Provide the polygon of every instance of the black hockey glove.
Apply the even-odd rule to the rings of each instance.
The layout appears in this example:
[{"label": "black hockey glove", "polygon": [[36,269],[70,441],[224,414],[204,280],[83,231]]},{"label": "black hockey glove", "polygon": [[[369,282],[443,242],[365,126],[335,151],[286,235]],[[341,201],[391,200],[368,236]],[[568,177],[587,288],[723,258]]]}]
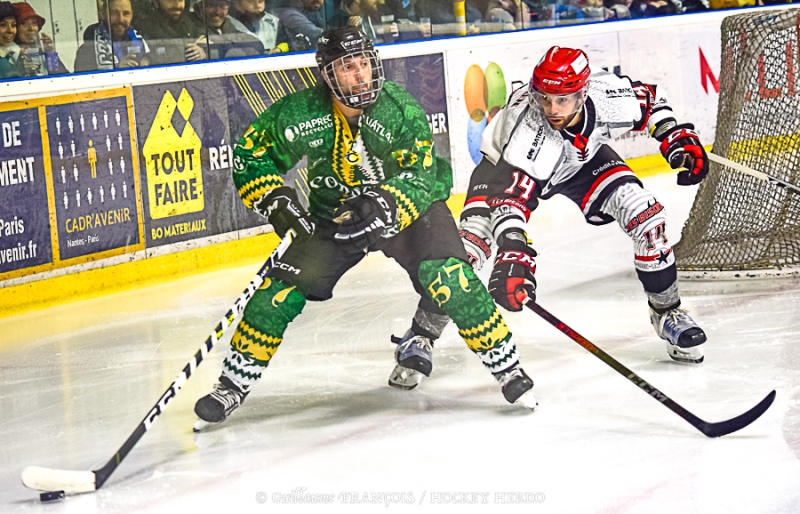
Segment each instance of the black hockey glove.
[{"label": "black hockey glove", "polygon": [[706,153],[692,124],[682,124],[674,127],[664,135],[661,141],[660,151],[673,169],[686,168],[678,173],[677,184],[682,185],[692,185],[700,183],[708,173],[709,163]]},{"label": "black hockey glove", "polygon": [[501,235],[498,239],[498,251],[488,287],[490,294],[497,304],[510,311],[520,311],[525,297],[535,300],[536,282],[534,275],[536,270],[535,258],[537,254],[535,250],[528,245],[526,235],[519,231],[509,231]]},{"label": "black hockey glove", "polygon": [[295,190],[285,185],[272,190],[253,204],[253,210],[267,220],[282,239],[289,229],[293,229],[298,237],[313,235],[315,227],[307,212],[300,204]]},{"label": "black hockey glove", "polygon": [[386,192],[377,189],[367,191],[358,196],[347,199],[334,213],[334,221],[340,224],[334,237],[336,241],[349,243],[363,251],[380,240],[383,230],[393,225],[397,214],[397,208],[394,199]]}]

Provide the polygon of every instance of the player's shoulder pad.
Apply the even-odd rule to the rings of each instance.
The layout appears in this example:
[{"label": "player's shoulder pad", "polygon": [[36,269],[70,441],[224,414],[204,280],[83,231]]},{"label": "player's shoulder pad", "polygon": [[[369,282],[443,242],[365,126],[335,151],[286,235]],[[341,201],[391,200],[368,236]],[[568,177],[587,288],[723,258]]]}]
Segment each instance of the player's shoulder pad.
[{"label": "player's shoulder pad", "polygon": [[527,87],[520,87],[511,93],[505,106],[503,106],[501,110],[494,115],[494,118],[498,118],[516,124],[516,121],[525,111],[529,104],[528,99],[528,95],[529,95]]},{"label": "player's shoulder pad", "polygon": [[381,96],[386,98],[384,103],[388,103],[401,112],[404,118],[411,120],[421,117],[425,118],[425,112],[416,100],[405,90],[393,82],[388,80],[384,82]]},{"label": "player's shoulder pad", "polygon": [[320,86],[302,89],[284,96],[276,101],[268,107],[265,113],[272,111],[274,114],[281,113],[290,111],[294,113],[317,112],[324,107],[326,100],[330,103],[330,92],[325,88]]},{"label": "player's shoulder pad", "polygon": [[614,74],[602,69],[593,69],[590,77],[588,95],[595,99],[635,98],[636,96],[630,81],[626,78],[622,78]]},{"label": "player's shoulder pad", "polygon": [[323,117],[328,113],[332,112],[331,104],[332,102],[330,92],[324,87],[316,86],[294,92],[280,98],[259,115],[258,124],[263,127],[268,127],[276,134],[284,134],[286,129],[292,126]]}]

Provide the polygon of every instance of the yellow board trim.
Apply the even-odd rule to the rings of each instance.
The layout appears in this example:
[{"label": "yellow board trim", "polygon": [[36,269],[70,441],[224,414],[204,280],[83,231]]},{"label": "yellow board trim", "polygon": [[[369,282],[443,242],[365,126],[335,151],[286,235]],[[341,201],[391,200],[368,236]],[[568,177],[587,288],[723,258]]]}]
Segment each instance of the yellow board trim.
[{"label": "yellow board trim", "polygon": [[273,232],[248,238],[115,265],[18,285],[0,288],[0,317],[4,317],[75,301],[88,299],[137,288],[162,284],[167,281],[183,278],[201,273],[249,265],[257,266],[269,256],[280,240]]},{"label": "yellow board trim", "polygon": [[[60,260],[60,253],[57,222],[56,207],[54,193],[54,182],[52,176],[52,166],[49,141],[49,128],[46,121],[46,107],[42,105],[38,107],[41,142],[43,157],[43,167],[45,178],[49,214],[51,247],[52,259],[49,265],[52,268],[59,267]],[[23,268],[16,271],[22,271],[21,275],[26,274],[30,271]]]}]

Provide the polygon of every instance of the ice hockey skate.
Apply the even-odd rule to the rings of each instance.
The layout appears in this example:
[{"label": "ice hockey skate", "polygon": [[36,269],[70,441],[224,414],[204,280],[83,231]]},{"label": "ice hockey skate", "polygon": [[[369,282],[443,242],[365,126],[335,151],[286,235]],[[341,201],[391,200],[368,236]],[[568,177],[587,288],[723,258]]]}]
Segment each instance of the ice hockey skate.
[{"label": "ice hockey skate", "polygon": [[651,322],[657,334],[666,341],[667,352],[672,359],[680,362],[691,363],[701,363],[704,359],[703,351],[699,346],[706,342],[706,336],[704,332],[683,308],[677,307],[660,314],[651,308],[650,313]]},{"label": "ice hockey skate", "polygon": [[249,392],[242,392],[230,379],[223,375],[215,386],[213,391],[196,402],[194,410],[198,418],[192,430],[198,432],[213,424],[217,424],[226,420],[236,408],[238,408],[244,401]]},{"label": "ice hockey skate", "polygon": [[504,397],[510,404],[520,404],[532,411],[536,410],[538,406],[538,402],[532,392],[534,384],[533,381],[520,366],[517,365],[503,372],[492,374],[501,386]]},{"label": "ice hockey skate", "polygon": [[414,334],[410,329],[402,338],[392,337],[392,342],[398,345],[395,351],[395,357],[397,364],[389,377],[389,386],[409,390],[415,388],[421,381],[424,376],[429,376],[432,371],[432,342],[430,338]]}]

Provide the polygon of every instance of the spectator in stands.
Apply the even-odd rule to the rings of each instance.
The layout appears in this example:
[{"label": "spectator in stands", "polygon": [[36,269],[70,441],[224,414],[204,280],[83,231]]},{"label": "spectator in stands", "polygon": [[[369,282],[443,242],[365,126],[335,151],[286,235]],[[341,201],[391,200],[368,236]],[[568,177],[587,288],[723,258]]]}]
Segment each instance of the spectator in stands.
[{"label": "spectator in stands", "polygon": [[193,22],[199,27],[201,31],[205,31],[208,39],[209,58],[214,59],[259,55],[264,53],[264,44],[253,34],[237,29],[229,15],[231,0],[194,0],[193,12],[189,15]]},{"label": "spectator in stands", "polygon": [[327,28],[331,29],[344,27],[349,25],[360,28],[372,41],[377,41],[374,25],[378,13],[377,4],[377,0],[341,0],[340,6],[335,10],[333,16],[327,21]]},{"label": "spectator in stands", "polygon": [[608,9],[612,10],[614,13],[613,19],[624,19],[631,18],[630,9],[630,5],[632,4],[632,0],[604,0],[604,6]]},{"label": "spectator in stands", "polygon": [[185,10],[185,0],[153,0],[155,9],[146,22],[136,27],[148,42],[151,48],[150,55],[150,63],[155,64],[202,61],[207,59],[207,41],[205,35],[205,31],[201,31],[191,20]]},{"label": "spectator in stands", "polygon": [[282,30],[277,16],[267,12],[265,0],[233,0],[230,9],[230,18],[232,25],[236,30],[256,37],[262,44],[265,50],[270,53],[287,52],[289,48],[285,41],[286,37]]},{"label": "spectator in stands", "polygon": [[[709,4],[708,0],[682,0],[682,12],[703,12],[709,10]],[[779,2],[776,1],[772,3],[786,3],[792,0],[782,0]],[[766,0],[765,4],[772,0]],[[755,5],[761,5],[760,3]]]},{"label": "spectator in stands", "polygon": [[84,33],[84,42],[78,50],[76,56],[74,66],[75,71],[108,70],[120,68],[131,68],[149,65],[149,47],[143,38],[131,26],[133,12],[131,0],[98,0],[98,11],[99,23],[90,25]]},{"label": "spectator in stands", "polygon": [[614,10],[605,7],[603,0],[586,0],[579,6],[584,14],[587,21],[596,21],[610,19],[614,18],[616,14]]},{"label": "spectator in stands", "polygon": [[16,15],[17,25],[17,33],[15,41],[20,47],[20,59],[23,63],[26,76],[43,76],[70,73],[61,60],[56,52],[54,42],[46,33],[40,32],[45,23],[45,19],[36,13],[31,5],[25,2],[18,2],[13,4]]},{"label": "spectator in stands", "polygon": [[581,7],[586,5],[586,0],[571,0],[571,2],[564,1],[562,2],[557,2],[554,6],[555,19],[560,21],[571,20],[585,20],[587,16],[584,12]]},{"label": "spectator in stands", "polygon": [[[138,27],[149,22],[148,20],[152,19],[158,9],[158,2],[155,0],[131,0],[134,16],[131,25],[134,27]],[[188,14],[189,10],[189,2],[184,2],[184,12]]]},{"label": "spectator in stands", "polygon": [[682,11],[682,7],[681,0],[634,0],[629,8],[632,18],[639,18],[657,16],[678,13]]},{"label": "spectator in stands", "polygon": [[325,27],[325,21],[321,11],[324,0],[283,0],[280,4],[272,9],[272,13],[278,17],[286,33],[290,48],[294,51],[300,51],[314,48]]},{"label": "spectator in stands", "polygon": [[11,78],[16,78],[24,76],[25,71],[23,67],[23,62],[19,60],[21,48],[14,42],[17,32],[16,14],[13,6],[10,2],[4,1],[0,1],[0,79]]},{"label": "spectator in stands", "polygon": [[[408,37],[407,22],[419,23],[421,18],[429,18],[434,26],[455,23],[455,18],[453,2],[449,0],[386,0],[381,14],[394,14],[394,19],[400,26],[400,39],[414,39],[418,37],[411,31],[412,37]],[[467,0],[465,7],[466,20],[468,27],[468,34],[479,33],[477,24],[483,20],[483,16],[472,0]]]},{"label": "spectator in stands", "polygon": [[504,31],[511,31],[529,27],[530,13],[528,6],[520,0],[490,0],[488,3],[485,18],[486,21],[492,23],[502,23]]}]

